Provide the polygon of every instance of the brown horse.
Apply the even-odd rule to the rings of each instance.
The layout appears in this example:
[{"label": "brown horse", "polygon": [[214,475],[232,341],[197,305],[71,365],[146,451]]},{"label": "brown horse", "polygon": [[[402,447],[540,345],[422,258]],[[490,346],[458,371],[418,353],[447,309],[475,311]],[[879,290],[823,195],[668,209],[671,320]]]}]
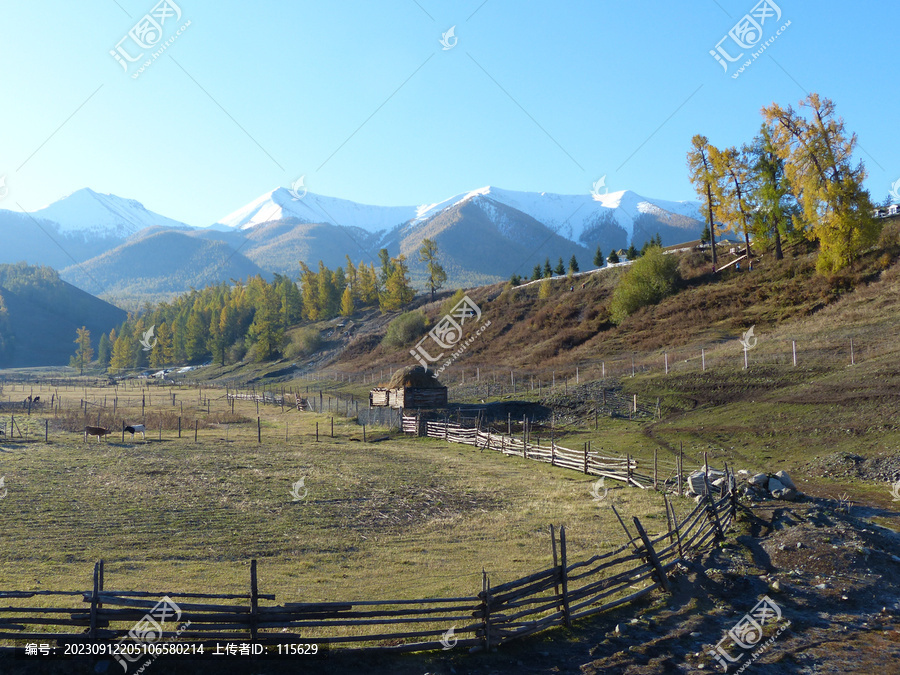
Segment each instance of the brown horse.
[{"label": "brown horse", "polygon": [[85,443],[88,436],[97,436],[99,442],[103,436],[111,434],[113,432],[110,430],[102,427],[90,426],[86,426],[84,430],[84,437]]}]

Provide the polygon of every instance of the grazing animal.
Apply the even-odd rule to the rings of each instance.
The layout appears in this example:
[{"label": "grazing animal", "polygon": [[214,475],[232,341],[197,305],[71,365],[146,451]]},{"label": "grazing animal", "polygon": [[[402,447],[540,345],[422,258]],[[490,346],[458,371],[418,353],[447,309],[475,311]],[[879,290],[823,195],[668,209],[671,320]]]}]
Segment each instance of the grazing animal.
[{"label": "grazing animal", "polygon": [[142,439],[145,438],[145,425],[141,424],[133,425],[125,427],[124,431],[131,433],[133,440],[134,434],[138,432],[142,434]]},{"label": "grazing animal", "polygon": [[97,436],[99,442],[102,438],[104,436],[111,434],[111,430],[101,427],[90,426],[86,426],[84,432],[86,442],[87,436]]},{"label": "grazing animal", "polygon": [[35,403],[35,404],[40,402],[40,396],[36,396],[35,398],[34,396],[33,403]]}]

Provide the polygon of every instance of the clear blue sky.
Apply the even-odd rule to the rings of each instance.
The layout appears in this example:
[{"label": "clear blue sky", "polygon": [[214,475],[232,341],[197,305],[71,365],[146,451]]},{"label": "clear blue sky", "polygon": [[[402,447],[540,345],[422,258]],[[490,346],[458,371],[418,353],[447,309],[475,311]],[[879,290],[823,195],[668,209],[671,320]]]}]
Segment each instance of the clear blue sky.
[{"label": "clear blue sky", "polygon": [[[5,3],[0,31],[0,175],[6,174],[9,192],[0,208],[35,210],[83,186],[136,199],[152,210],[193,225],[208,225],[277,185],[287,186],[302,174],[311,192],[380,205],[418,205],[489,184],[515,190],[585,193],[604,174],[609,190],[630,189],[647,196],[674,200],[695,198],[686,176],[684,156],[692,134],[703,133],[719,147],[749,141],[760,125],[759,109],[770,102],[793,103],[812,90],[834,99],[849,128],[858,133],[873,198],[881,202],[900,175],[900,142],[897,129],[896,40],[900,11],[898,3],[776,0],[784,16],[763,24],[764,40],[788,20],[792,23],[740,77],[733,80],[708,53],[755,4],[752,0],[514,2],[507,0],[349,2],[269,1],[257,2],[176,0],[183,16],[163,23],[164,41],[188,20],[192,24],[135,80],[108,54],[154,4],[154,0],[111,0],[32,2]],[[455,48],[443,50],[440,35],[455,25]],[[141,52],[131,38],[121,44],[130,56]],[[731,55],[741,51],[731,43],[722,43]]]}]

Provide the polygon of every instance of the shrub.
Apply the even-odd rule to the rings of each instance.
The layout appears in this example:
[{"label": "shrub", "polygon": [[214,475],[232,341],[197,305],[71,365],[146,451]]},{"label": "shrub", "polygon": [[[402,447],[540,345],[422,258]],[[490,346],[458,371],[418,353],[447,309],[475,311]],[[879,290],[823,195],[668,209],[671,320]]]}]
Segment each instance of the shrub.
[{"label": "shrub", "polygon": [[463,289],[458,289],[453,295],[442,303],[440,311],[440,317],[449,314],[454,307],[460,302],[466,294]]},{"label": "shrub", "polygon": [[399,348],[408,344],[425,333],[427,326],[427,321],[425,315],[419,311],[402,313],[389,324],[385,335],[382,341],[383,345],[393,348]]},{"label": "shrub", "polygon": [[671,255],[665,255],[661,249],[653,247],[643,256],[636,260],[625,274],[614,291],[610,306],[611,317],[614,323],[619,324],[628,316],[643,307],[655,304],[674,292],[680,277],[678,270],[678,259]]},{"label": "shrub", "polygon": [[299,357],[306,357],[312,355],[320,349],[322,343],[321,332],[311,327],[305,327],[291,334],[290,341],[284,351],[285,357],[289,359],[295,359]]},{"label": "shrub", "polygon": [[238,341],[229,348],[227,352],[227,358],[226,356],[227,363],[232,364],[240,363],[244,358],[247,352],[247,348],[243,341]]}]

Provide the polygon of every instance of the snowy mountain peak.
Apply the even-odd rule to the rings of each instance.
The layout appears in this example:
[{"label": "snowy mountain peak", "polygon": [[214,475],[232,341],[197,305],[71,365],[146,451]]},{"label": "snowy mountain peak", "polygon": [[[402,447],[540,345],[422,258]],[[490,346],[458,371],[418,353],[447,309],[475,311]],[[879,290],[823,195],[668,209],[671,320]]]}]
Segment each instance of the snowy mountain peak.
[{"label": "snowy mountain peak", "polygon": [[455,195],[442,201],[413,207],[391,207],[366,205],[307,192],[300,194],[282,187],[274,189],[220,220],[214,227],[246,229],[268,222],[290,218],[306,223],[330,223],[336,225],[358,227],[373,233],[383,233],[403,224],[420,224],[451,208],[468,203],[476,204],[495,221],[508,220],[508,209],[513,209],[530,217],[571,241],[581,243],[601,226],[614,224],[624,230],[629,240],[634,236],[635,222],[645,215],[669,218],[674,215],[700,220],[697,202],[677,202],[645,198],[630,190],[625,190],[595,195],[587,191],[579,195],[564,195],[547,192],[524,192],[508,190],[490,185]]},{"label": "snowy mountain peak", "polygon": [[308,192],[298,192],[280,187],[262,195],[252,202],[221,219],[216,225],[239,229],[248,229],[267,222],[290,218],[306,223],[330,223],[334,225],[357,227],[374,233],[389,230],[414,218],[416,211],[415,207],[392,207],[365,205],[343,199],[327,197]]},{"label": "snowy mountain peak", "polygon": [[68,235],[81,234],[85,236],[126,238],[147,226],[159,226],[185,228],[186,224],[160,215],[148,210],[139,201],[119,197],[115,195],[98,193],[88,188],[82,188],[51,204],[31,213],[35,218],[54,222],[59,228],[60,232]]}]

